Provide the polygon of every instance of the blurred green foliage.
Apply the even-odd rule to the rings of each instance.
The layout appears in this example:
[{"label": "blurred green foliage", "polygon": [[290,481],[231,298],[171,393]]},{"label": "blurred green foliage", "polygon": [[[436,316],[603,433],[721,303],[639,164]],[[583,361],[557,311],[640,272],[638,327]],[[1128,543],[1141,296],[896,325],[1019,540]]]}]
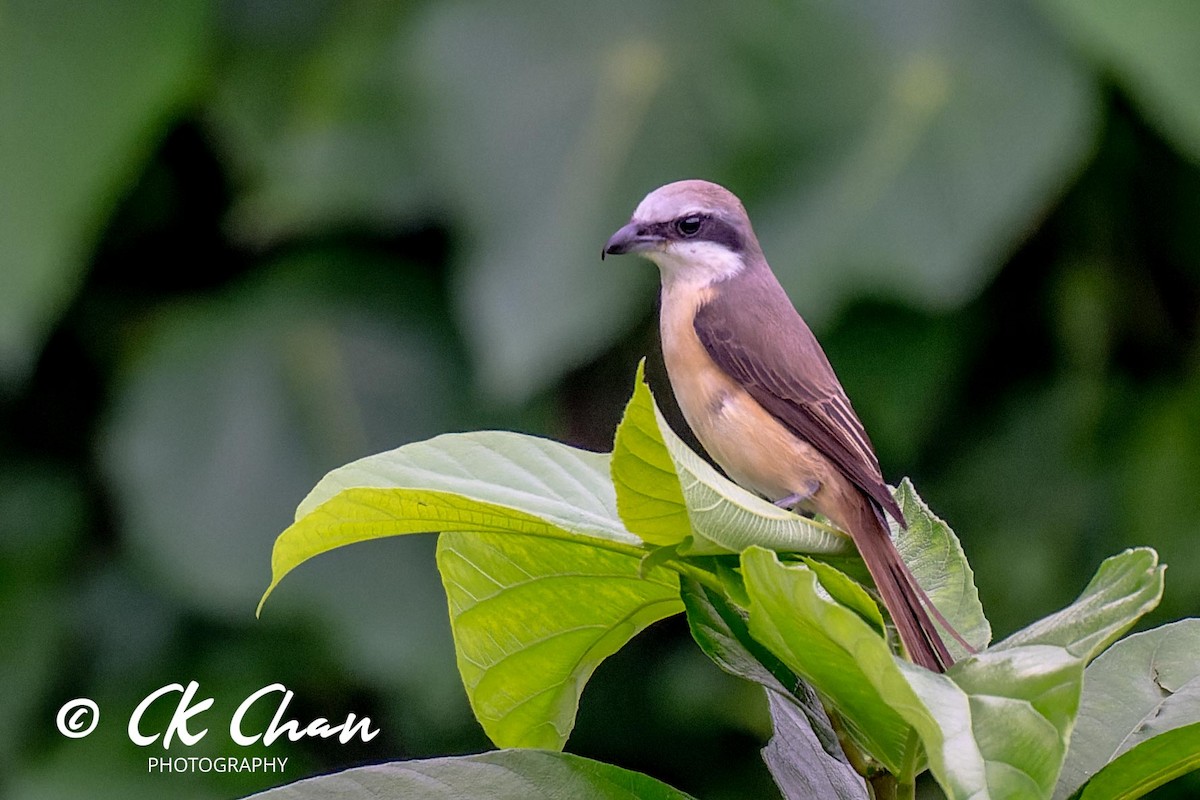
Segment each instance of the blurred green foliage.
[{"label": "blurred green foliage", "polygon": [[[308,486],[343,461],[445,431],[502,426],[607,450],[638,356],[651,352],[650,375],[670,403],[654,354],[654,269],[638,262],[598,262],[599,247],[647,191],[668,180],[699,176],[723,182],[744,198],[772,264],[819,333],[894,482],[906,474],[961,537],[998,635],[1069,602],[1104,556],[1125,545],[1151,544],[1169,565],[1165,601],[1147,625],[1200,611],[1200,58],[1200,6],[1186,0],[1079,0],[693,4],[678,2],[341,3],[330,0],[145,3],[0,0],[0,632],[0,793],[14,797],[231,797],[281,782],[277,775],[151,775],[123,725],[136,702],[162,684],[197,680],[225,716],[248,693],[279,680],[298,693],[292,710],[304,717],[370,714],[384,732],[369,744],[277,743],[268,754],[291,756],[287,780],[357,763],[485,749],[455,675],[446,614],[427,538],[365,544],[300,569],[256,623],[253,607],[267,580],[270,545]],[[571,750],[648,773],[703,798],[767,796],[769,781],[758,756],[767,718],[754,693],[705,663],[678,620],[649,630],[599,670],[585,695]],[[103,720],[91,738],[67,741],[53,728],[56,709],[78,695],[97,700]],[[215,716],[212,733],[188,754],[234,754]],[[1159,797],[1188,796],[1195,784],[1162,788]]]}]

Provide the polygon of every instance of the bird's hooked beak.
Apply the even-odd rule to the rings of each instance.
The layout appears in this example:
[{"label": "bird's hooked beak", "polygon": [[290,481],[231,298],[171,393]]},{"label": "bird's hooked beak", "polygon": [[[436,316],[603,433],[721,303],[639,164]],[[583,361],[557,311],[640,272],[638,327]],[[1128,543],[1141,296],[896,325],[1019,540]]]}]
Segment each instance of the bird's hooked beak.
[{"label": "bird's hooked beak", "polygon": [[601,256],[602,260],[608,255],[617,255],[642,252],[652,249],[665,240],[660,235],[649,233],[645,230],[645,225],[631,222],[621,228],[610,237],[603,250]]}]

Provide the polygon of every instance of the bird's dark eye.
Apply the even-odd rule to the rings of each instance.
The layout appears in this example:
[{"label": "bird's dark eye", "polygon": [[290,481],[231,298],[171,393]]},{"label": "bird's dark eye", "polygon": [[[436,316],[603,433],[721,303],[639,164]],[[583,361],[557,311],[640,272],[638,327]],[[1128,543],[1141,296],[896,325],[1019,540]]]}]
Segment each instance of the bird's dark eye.
[{"label": "bird's dark eye", "polygon": [[675,223],[675,228],[681,236],[689,238],[694,236],[701,230],[703,219],[700,215],[692,215],[680,218]]}]

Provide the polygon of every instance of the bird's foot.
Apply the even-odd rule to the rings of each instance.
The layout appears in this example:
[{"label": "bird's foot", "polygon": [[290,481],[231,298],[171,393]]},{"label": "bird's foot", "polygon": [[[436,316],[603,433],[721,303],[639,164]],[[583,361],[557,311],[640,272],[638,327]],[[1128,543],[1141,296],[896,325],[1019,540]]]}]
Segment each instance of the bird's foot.
[{"label": "bird's foot", "polygon": [[790,494],[774,502],[774,505],[786,509],[792,510],[798,505],[812,498],[820,488],[820,482],[814,479],[810,479],[805,482],[803,491]]}]

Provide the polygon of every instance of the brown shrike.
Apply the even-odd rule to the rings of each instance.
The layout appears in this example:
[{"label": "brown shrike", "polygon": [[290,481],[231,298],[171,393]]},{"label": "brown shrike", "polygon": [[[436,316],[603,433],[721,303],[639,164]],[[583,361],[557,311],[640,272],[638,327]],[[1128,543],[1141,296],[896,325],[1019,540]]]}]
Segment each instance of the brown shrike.
[{"label": "brown shrike", "polygon": [[904,517],[883,479],[875,452],[823,350],[770,269],[740,199],[722,187],[705,181],[691,180],[668,184],[647,195],[628,222],[609,239],[602,254],[638,253],[658,265],[662,282],[660,324],[663,355],[672,388],[686,421],[710,455],[734,481],[780,505],[819,512],[850,534],[873,578],[911,660],[932,670],[941,671],[954,662],[929,613],[945,622],[903,562],[890,537],[884,511],[905,527]]}]

